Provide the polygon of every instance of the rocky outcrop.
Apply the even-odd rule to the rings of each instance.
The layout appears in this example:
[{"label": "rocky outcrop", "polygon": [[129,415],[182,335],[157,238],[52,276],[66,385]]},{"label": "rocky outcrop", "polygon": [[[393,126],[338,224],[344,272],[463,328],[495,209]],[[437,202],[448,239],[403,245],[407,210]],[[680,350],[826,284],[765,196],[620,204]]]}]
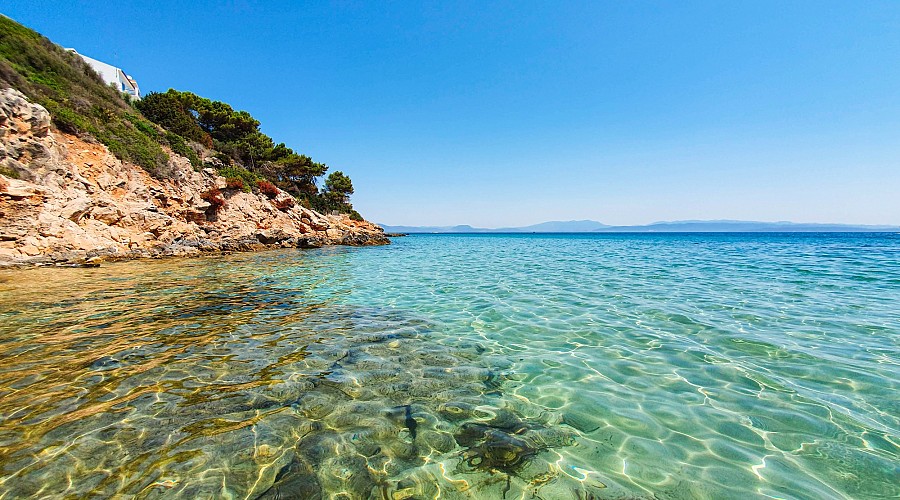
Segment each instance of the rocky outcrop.
[{"label": "rocky outcrop", "polygon": [[154,179],[139,167],[118,160],[103,145],[51,130],[49,112],[12,88],[0,90],[0,266],[23,264],[88,264],[104,259],[197,255],[204,252],[255,250],[280,247],[317,247],[325,245],[376,245],[389,243],[381,228],[368,222],[351,220],[347,215],[324,215],[296,204],[289,195],[281,191],[273,198],[229,188],[213,167],[195,170],[186,158],[170,153],[170,176],[165,180]]}]

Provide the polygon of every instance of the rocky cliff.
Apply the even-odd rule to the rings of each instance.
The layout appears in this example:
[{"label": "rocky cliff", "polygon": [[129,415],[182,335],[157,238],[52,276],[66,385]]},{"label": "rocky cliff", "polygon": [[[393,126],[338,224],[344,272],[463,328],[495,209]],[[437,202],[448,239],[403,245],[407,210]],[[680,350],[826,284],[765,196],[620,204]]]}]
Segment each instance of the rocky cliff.
[{"label": "rocky cliff", "polygon": [[281,247],[316,247],[326,245],[376,245],[389,243],[381,228],[368,222],[351,220],[347,215],[324,215],[297,205],[292,197],[280,190],[273,197],[227,188],[226,182],[210,164],[196,172],[188,160],[169,151],[169,179],[156,180],[139,167],[118,160],[103,145],[52,130],[49,112],[14,89],[1,89],[0,94],[0,266],[28,264],[90,264],[106,259],[197,255],[203,252],[242,251]]}]

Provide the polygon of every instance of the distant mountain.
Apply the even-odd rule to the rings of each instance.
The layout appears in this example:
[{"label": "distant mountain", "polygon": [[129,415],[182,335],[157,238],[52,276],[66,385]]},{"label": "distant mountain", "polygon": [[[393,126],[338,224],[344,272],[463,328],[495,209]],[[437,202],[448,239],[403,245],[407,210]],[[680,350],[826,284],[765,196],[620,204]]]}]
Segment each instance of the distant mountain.
[{"label": "distant mountain", "polygon": [[592,220],[579,220],[575,221],[551,221],[522,227],[500,228],[491,231],[502,232],[588,232],[602,229],[610,226]]},{"label": "distant mountain", "polygon": [[609,226],[595,230],[595,232],[859,232],[900,231],[900,226],[799,223],[783,221],[775,222],[744,221],[728,220],[712,220],[708,221],[696,220],[672,221],[658,222],[646,225],[624,226]]},{"label": "distant mountain", "polygon": [[797,223],[784,221],[771,222],[725,220],[695,220],[658,222],[646,225],[622,226],[609,226],[593,220],[579,220],[577,221],[552,221],[523,227],[491,228],[478,228],[468,225],[446,226],[395,226],[380,224],[386,232],[395,233],[518,233],[591,232],[763,232],[857,232],[900,231],[900,226]]},{"label": "distant mountain", "polygon": [[590,220],[580,220],[576,221],[551,221],[523,227],[511,227],[491,229],[487,228],[476,228],[469,225],[445,226],[396,226],[380,224],[388,233],[507,233],[530,232],[589,232],[609,227],[599,222]]},{"label": "distant mountain", "polygon": [[388,233],[473,233],[494,232],[490,229],[476,228],[468,225],[446,226],[395,226],[383,224],[378,224]]}]

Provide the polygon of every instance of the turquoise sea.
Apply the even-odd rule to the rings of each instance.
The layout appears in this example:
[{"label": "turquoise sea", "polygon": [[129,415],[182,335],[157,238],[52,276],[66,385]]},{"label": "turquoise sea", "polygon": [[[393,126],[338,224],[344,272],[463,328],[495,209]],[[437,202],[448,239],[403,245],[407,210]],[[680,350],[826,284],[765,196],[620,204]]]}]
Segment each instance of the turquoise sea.
[{"label": "turquoise sea", "polygon": [[199,258],[111,263],[97,269],[0,270],[0,498],[374,498],[378,499],[827,498],[900,498],[900,234],[494,234],[490,235],[413,235],[385,247],[278,251]]}]

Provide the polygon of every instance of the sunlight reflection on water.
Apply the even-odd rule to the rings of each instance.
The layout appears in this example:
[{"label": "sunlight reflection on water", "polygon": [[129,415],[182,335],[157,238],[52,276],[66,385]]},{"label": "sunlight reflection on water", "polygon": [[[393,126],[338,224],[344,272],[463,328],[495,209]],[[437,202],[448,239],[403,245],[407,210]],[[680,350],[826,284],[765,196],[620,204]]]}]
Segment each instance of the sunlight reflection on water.
[{"label": "sunlight reflection on water", "polygon": [[706,498],[765,495],[802,498],[898,496],[898,334],[900,330],[900,240],[885,236],[684,235],[506,236],[409,236],[383,248],[267,252],[185,260],[122,262],[95,269],[46,269],[0,272],[0,494],[5,498],[57,496],[230,497],[467,498],[615,498],[619,497]]}]

